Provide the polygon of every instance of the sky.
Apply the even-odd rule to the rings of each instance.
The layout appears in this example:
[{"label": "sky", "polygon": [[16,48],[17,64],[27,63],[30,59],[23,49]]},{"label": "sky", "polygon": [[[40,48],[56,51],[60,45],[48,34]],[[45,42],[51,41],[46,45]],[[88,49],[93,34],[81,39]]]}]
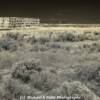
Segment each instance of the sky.
[{"label": "sky", "polygon": [[8,16],[25,17],[33,17],[40,18],[41,22],[46,23],[46,22],[51,23],[82,23],[92,23],[92,24],[96,23],[100,23],[100,1],[98,0],[11,0],[3,0],[1,1],[0,2],[0,16]]}]

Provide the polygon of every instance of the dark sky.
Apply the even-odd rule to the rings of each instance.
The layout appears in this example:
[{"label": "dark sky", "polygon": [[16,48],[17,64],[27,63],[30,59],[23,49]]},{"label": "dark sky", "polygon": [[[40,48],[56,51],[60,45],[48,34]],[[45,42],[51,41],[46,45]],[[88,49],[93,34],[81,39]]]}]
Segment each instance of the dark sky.
[{"label": "dark sky", "polygon": [[100,23],[100,4],[99,0],[11,0],[4,0],[0,1],[0,16],[14,16],[31,17],[36,17],[40,18],[42,22],[53,22],[74,23]]}]

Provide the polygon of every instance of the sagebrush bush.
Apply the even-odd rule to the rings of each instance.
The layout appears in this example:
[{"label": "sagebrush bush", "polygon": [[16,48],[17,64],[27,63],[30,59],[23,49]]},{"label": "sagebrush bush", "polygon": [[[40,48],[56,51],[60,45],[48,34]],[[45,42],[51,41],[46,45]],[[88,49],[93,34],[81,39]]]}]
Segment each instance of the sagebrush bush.
[{"label": "sagebrush bush", "polygon": [[19,33],[16,33],[10,32],[8,33],[3,35],[2,37],[4,38],[16,40],[20,40],[19,41],[24,39],[24,35],[23,35]]},{"label": "sagebrush bush", "polygon": [[38,73],[33,73],[31,76],[31,85],[35,87],[35,88],[43,91],[47,91],[52,89],[56,87],[58,83],[57,82],[57,77],[54,73],[47,71],[43,71],[39,73],[37,72]]},{"label": "sagebrush bush", "polygon": [[1,52],[0,53],[0,69],[7,69],[11,68],[13,64],[17,61],[17,58],[16,54],[11,53],[7,51],[3,51]]},{"label": "sagebrush bush", "polygon": [[0,73],[0,83],[2,80],[2,75]]},{"label": "sagebrush bush", "polygon": [[[74,98],[74,99],[71,99],[72,100],[91,100],[99,100],[99,97],[95,95],[92,91],[85,86],[85,85],[78,81],[76,81],[70,82],[66,81],[62,83],[60,87],[56,88],[49,92],[48,91],[48,95],[53,96],[51,95],[56,96],[58,96],[65,97],[63,96],[68,97],[74,97]],[[79,98],[76,99],[75,98],[76,96],[77,97]],[[66,100],[67,100],[67,98],[63,99]],[[59,99],[54,99],[57,100]]]},{"label": "sagebrush bush", "polygon": [[0,42],[0,50],[8,50],[15,51],[16,50],[23,45],[24,39],[23,41],[24,36],[17,33],[16,34],[14,33],[9,33],[5,34],[5,35],[1,37]]},{"label": "sagebrush bush", "polygon": [[61,34],[60,34],[54,38],[52,38],[54,42],[63,42],[70,41],[71,42],[75,41],[75,35],[72,33],[63,33]]},{"label": "sagebrush bush", "polygon": [[95,80],[98,84],[100,81],[100,67],[99,67],[95,70],[94,71],[92,74],[93,76],[93,80]]},{"label": "sagebrush bush", "polygon": [[37,90],[33,88],[35,87],[32,88],[30,87],[26,84],[24,84],[18,80],[14,79],[8,79],[10,80],[6,81],[5,86],[4,90],[5,88],[5,93],[3,97],[4,98],[6,98],[3,100],[12,100],[16,99],[19,100],[20,98],[20,96],[31,96],[36,95],[37,91]]},{"label": "sagebrush bush", "polygon": [[43,52],[48,50],[49,49],[46,45],[36,44],[34,46],[33,44],[31,51],[35,51],[36,52],[40,51]]},{"label": "sagebrush bush", "polygon": [[0,42],[0,49],[3,50],[1,49],[5,50],[9,50],[11,45],[13,45],[13,43],[16,44],[14,42],[16,41],[12,41],[7,39],[1,39]]},{"label": "sagebrush bush", "polygon": [[95,65],[90,66],[92,65],[80,65],[82,66],[78,67],[77,72],[77,76],[80,80],[85,81],[90,81],[94,80],[95,81],[99,81],[99,73],[100,67],[97,65],[93,66]]},{"label": "sagebrush bush", "polygon": [[50,39],[46,37],[39,37],[37,41],[41,44],[45,44],[45,43],[50,41]]},{"label": "sagebrush bush", "polygon": [[6,92],[3,85],[1,84],[3,84],[0,80],[0,100],[7,100],[5,99],[4,98],[5,92]]},{"label": "sagebrush bush", "polygon": [[100,32],[94,32],[94,35],[100,35]]},{"label": "sagebrush bush", "polygon": [[33,36],[29,37],[27,41],[28,42],[32,44],[34,44],[39,41],[35,38],[34,34]]},{"label": "sagebrush bush", "polygon": [[99,96],[98,98],[92,91],[88,89],[85,85],[78,81],[73,81],[75,82],[65,82],[61,85],[60,89],[61,87],[60,91],[61,89],[61,94],[64,96],[79,96],[80,98],[80,100],[99,100]]},{"label": "sagebrush bush", "polygon": [[97,51],[95,52],[100,52],[100,44],[96,42],[92,43],[92,47],[91,45],[92,50]]},{"label": "sagebrush bush", "polygon": [[84,34],[78,34],[77,36],[76,34],[77,41],[82,41],[86,40],[86,35]]},{"label": "sagebrush bush", "polygon": [[62,47],[61,46],[61,45],[56,42],[54,42],[50,44],[46,44],[46,46],[52,49],[53,48],[57,49]]},{"label": "sagebrush bush", "polygon": [[21,81],[28,82],[30,79],[30,75],[35,72],[38,71],[39,73],[42,69],[42,67],[40,65],[40,61],[36,59],[30,59],[26,61],[21,61],[18,63],[17,63],[13,66],[12,73],[12,77],[18,79],[23,80]]},{"label": "sagebrush bush", "polygon": [[18,63],[16,63],[13,67],[12,74],[12,78],[21,80],[22,81],[25,83],[27,83],[27,82],[31,84],[33,87],[37,89],[46,91],[51,89],[56,86],[57,77],[56,77],[55,73],[54,73],[50,71],[50,72],[44,69],[44,71],[40,64],[40,61],[36,59],[32,59],[27,61],[22,61]]},{"label": "sagebrush bush", "polygon": [[73,33],[68,33],[68,35],[67,33],[65,37],[67,41],[75,41],[75,35],[74,37]]}]

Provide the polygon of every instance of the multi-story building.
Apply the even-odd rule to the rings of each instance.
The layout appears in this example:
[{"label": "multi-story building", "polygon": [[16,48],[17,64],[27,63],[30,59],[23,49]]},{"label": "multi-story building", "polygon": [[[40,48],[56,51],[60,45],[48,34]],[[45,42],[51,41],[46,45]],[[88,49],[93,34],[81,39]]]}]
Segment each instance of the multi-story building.
[{"label": "multi-story building", "polygon": [[36,18],[29,18],[15,17],[0,17],[0,27],[1,29],[10,28],[18,28],[19,26],[19,28],[23,27],[23,28],[27,27],[31,27],[35,25],[39,25],[40,23],[40,19]]}]

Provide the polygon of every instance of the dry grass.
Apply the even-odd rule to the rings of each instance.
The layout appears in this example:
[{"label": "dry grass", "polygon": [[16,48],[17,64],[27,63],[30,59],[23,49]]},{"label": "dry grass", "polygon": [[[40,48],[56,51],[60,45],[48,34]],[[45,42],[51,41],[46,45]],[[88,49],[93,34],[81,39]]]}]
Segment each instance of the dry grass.
[{"label": "dry grass", "polygon": [[[82,96],[82,100],[100,100],[100,46],[100,27],[69,27],[65,26],[61,27],[62,26],[56,27],[47,27],[37,26],[30,29],[17,29],[6,31],[1,30],[1,36],[4,34],[11,32],[10,33],[10,40],[15,41],[17,41],[14,43],[18,43],[18,49],[12,51],[9,49],[0,51],[0,67],[3,73],[6,69],[7,70],[11,71],[9,73],[5,75],[0,73],[1,77],[1,79],[0,93],[4,93],[5,99],[2,100],[13,100],[21,95],[66,95],[64,96],[71,95],[78,95]],[[20,36],[23,36],[24,33],[24,37],[21,40],[22,45],[20,47],[19,42]],[[6,43],[7,45],[9,38],[5,35],[0,40],[4,39],[8,40]],[[16,35],[15,33],[20,33],[20,35]],[[16,36],[18,36],[17,40]],[[4,86],[3,89],[1,87]]]},{"label": "dry grass", "polygon": [[65,31],[73,33],[73,31],[76,35],[77,33],[80,34],[87,32],[100,32],[100,27],[78,27],[80,26],[76,27],[71,27],[73,26],[67,27],[68,26],[60,27],[61,26],[55,27],[52,26],[48,27],[39,26],[35,26],[32,28],[25,28],[19,29],[21,28],[17,29],[19,28],[11,30],[1,30],[0,32],[0,36],[1,38],[2,34],[6,34],[8,32],[12,32],[16,33],[17,32],[22,34],[26,34],[30,35],[28,34],[33,35],[33,33],[36,37],[47,36],[48,36],[49,31],[50,32],[53,32],[54,34],[55,35],[56,35],[62,32],[66,32]]}]

